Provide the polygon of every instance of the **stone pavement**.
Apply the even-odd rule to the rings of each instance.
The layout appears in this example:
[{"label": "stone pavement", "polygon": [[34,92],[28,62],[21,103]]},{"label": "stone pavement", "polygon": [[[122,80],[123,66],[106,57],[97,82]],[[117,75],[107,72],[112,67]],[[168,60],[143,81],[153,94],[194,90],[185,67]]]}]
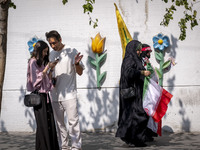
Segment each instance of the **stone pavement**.
[{"label": "stone pavement", "polygon": [[[115,138],[114,133],[108,132],[100,132],[96,133],[82,133],[83,150],[139,150],[143,149],[148,150],[157,150],[155,149],[164,150],[195,150],[200,149],[200,133],[187,133],[189,132],[181,133],[170,133],[164,132],[162,136],[160,137],[156,137],[154,141],[152,142],[148,142],[147,144],[148,146],[144,148],[129,147],[125,144],[118,138]],[[1,132],[0,135],[0,150],[34,150],[35,137],[35,133],[21,132],[11,132],[7,133],[5,132]]]}]

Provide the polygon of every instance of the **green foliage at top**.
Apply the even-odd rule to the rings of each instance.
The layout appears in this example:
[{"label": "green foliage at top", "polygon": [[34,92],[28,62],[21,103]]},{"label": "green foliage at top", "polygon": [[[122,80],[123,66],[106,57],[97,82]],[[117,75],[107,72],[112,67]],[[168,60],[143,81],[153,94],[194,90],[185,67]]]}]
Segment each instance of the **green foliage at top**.
[{"label": "green foliage at top", "polygon": [[95,0],[86,0],[85,2],[87,3],[83,5],[84,11],[84,13],[88,12],[86,13],[92,13],[93,9],[93,5],[95,2]]},{"label": "green foliage at top", "polygon": [[11,1],[9,5],[9,7],[16,9],[16,5]]},{"label": "green foliage at top", "polygon": [[0,7],[4,6],[5,7],[6,5],[6,9],[8,7],[16,9],[16,5],[10,0],[1,0],[0,3]]},{"label": "green foliage at top", "polygon": [[[197,11],[192,7],[195,5],[200,1],[194,0],[171,0],[172,5],[168,8],[166,8],[166,13],[164,16],[163,20],[160,24],[164,26],[168,26],[171,20],[173,20],[173,15],[175,11],[177,11],[176,7],[184,7],[185,11],[184,12],[184,17],[182,17],[178,23],[180,30],[180,34],[179,39],[181,40],[185,40],[186,37],[187,23],[190,23],[190,28],[192,29],[196,26],[198,26],[198,21],[200,21],[200,20],[197,19]],[[85,4],[82,6],[84,10],[84,13],[87,13],[89,16],[89,25],[93,24],[93,28],[96,28],[98,25],[98,19],[95,19],[95,21],[91,18],[90,13],[92,13],[93,9],[93,5],[95,2],[95,0],[85,0]],[[16,5],[11,1],[9,6],[15,9],[16,9]],[[65,5],[68,1],[69,0],[62,0],[62,3]],[[170,0],[161,0],[163,1],[167,4]]]},{"label": "green foliage at top", "polygon": [[69,0],[62,0],[62,3],[65,5],[68,1]]},{"label": "green foliage at top", "polygon": [[[195,1],[197,0],[190,0],[192,2],[189,2],[189,0],[175,0],[171,0],[172,4],[169,8],[166,8],[166,15],[165,13],[162,23],[161,21],[161,25],[166,26],[168,26],[171,20],[173,20],[173,15],[176,10],[177,7],[184,7],[184,17],[182,17],[178,23],[180,30],[180,34],[179,39],[183,41],[186,37],[187,24],[189,21],[190,25],[191,30],[192,29],[196,26],[198,26],[198,22],[196,16],[197,18],[197,11],[193,9],[193,6],[197,3],[199,3]],[[168,0],[162,0],[166,3],[168,3]]]},{"label": "green foliage at top", "polygon": [[[86,12],[89,16],[89,24],[90,26],[93,22],[93,28],[96,28],[98,26],[97,21],[98,23],[98,18],[97,20],[96,18],[94,22],[92,18],[91,19],[90,13],[92,13],[93,9],[93,5],[95,2],[95,0],[85,0],[85,4],[82,6],[85,14]],[[62,0],[63,4],[65,5],[68,1],[69,0]]]},{"label": "green foliage at top", "polygon": [[95,2],[95,0],[85,0],[86,3],[83,5],[84,13],[87,13],[89,16],[89,24],[90,26],[93,22],[93,28],[96,28],[98,26],[97,21],[98,23],[98,19],[95,19],[95,21],[91,18],[90,13],[92,13],[93,9],[93,5]]}]

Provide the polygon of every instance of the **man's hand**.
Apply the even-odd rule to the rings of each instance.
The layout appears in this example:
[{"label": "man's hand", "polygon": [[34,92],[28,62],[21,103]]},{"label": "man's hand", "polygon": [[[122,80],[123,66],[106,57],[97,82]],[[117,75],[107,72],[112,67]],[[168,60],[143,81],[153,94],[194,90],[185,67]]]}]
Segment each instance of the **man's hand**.
[{"label": "man's hand", "polygon": [[79,65],[79,63],[81,60],[83,56],[82,54],[81,56],[79,52],[75,57],[75,61],[76,71],[78,75],[82,75],[83,71],[83,69],[81,65]]},{"label": "man's hand", "polygon": [[79,65],[79,63],[83,57],[83,56],[82,54],[81,56],[79,52],[75,57],[75,65]]}]

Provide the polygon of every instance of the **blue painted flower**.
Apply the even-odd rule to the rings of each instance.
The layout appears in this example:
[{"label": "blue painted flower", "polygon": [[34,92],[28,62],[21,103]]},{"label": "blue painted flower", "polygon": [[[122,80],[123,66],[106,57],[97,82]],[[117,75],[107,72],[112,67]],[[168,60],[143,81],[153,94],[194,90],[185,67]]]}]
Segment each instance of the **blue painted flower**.
[{"label": "blue painted flower", "polygon": [[163,50],[169,46],[169,38],[167,36],[163,36],[163,34],[159,33],[158,35],[153,37],[153,47],[156,49],[158,49],[162,51]]},{"label": "blue painted flower", "polygon": [[40,40],[35,37],[34,37],[29,41],[27,43],[29,47],[29,52],[32,53],[34,49],[34,47],[37,42],[38,41]]}]

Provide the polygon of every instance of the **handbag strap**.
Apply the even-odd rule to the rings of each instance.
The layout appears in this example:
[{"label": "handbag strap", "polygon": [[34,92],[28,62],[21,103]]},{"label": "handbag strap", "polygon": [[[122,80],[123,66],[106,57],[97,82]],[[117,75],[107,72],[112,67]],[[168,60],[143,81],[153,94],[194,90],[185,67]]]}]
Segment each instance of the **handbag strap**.
[{"label": "handbag strap", "polygon": [[39,90],[37,89],[32,92],[30,93],[39,94]]}]

